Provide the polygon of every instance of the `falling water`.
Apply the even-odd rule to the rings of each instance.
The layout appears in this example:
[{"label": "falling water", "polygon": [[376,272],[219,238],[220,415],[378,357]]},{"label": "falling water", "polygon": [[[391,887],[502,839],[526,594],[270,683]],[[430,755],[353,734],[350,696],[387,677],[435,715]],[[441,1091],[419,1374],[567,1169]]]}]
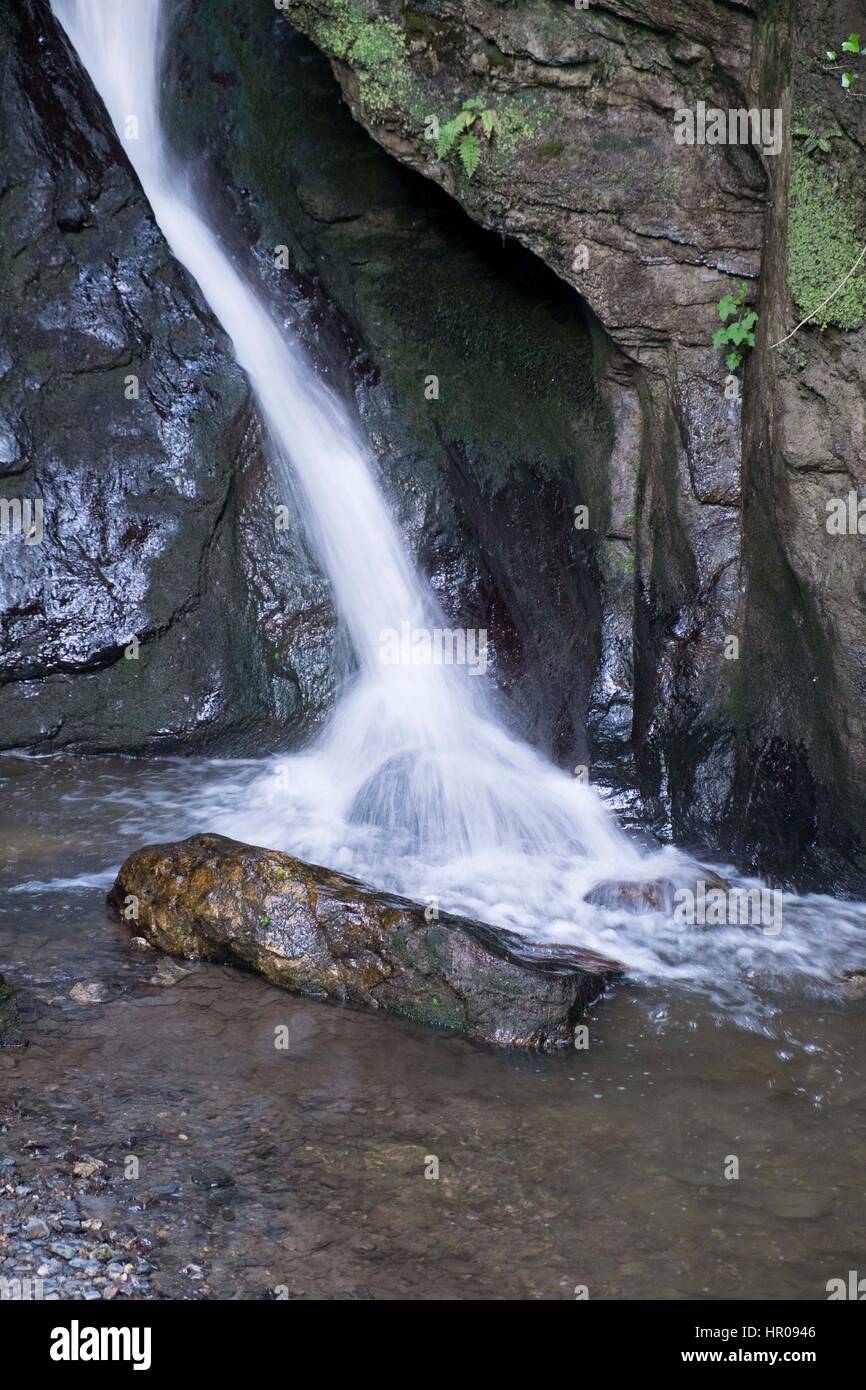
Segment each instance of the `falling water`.
[{"label": "falling water", "polygon": [[645,854],[622,833],[593,790],[561,772],[505,731],[493,713],[485,678],[456,665],[382,662],[383,633],[448,627],[408,562],[364,445],[343,403],[318,379],[297,342],[276,323],[267,305],[230,258],[197,206],[190,179],[166,149],[159,118],[160,0],[53,0],[53,8],[100,93],[171,249],[191,274],[232,341],[239,362],[248,374],[273,442],[273,467],[282,493],[297,479],[307,527],[357,655],[358,674],[316,746],[304,753],[216,772],[212,791],[195,805],[206,826],[342,868],[374,882],[536,934],[576,940],[616,955],[638,970],[695,979],[751,970],[756,948],[769,962],[826,976],[839,962],[815,963],[814,927],[807,924],[782,943],[767,939],[745,947],[740,929],[717,931],[696,965],[694,943],[655,914],[633,917],[590,909],[582,899],[597,880],[695,874],[674,850]]}]

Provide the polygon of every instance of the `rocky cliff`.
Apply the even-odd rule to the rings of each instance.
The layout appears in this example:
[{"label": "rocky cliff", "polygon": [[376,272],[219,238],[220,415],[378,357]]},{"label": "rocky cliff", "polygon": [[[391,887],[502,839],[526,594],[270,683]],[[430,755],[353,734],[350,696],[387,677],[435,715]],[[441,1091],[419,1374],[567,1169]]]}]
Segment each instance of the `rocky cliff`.
[{"label": "rocky cliff", "polygon": [[[860,535],[827,533],[828,504],[862,482],[864,386],[861,335],[866,279],[860,269],[828,311],[778,350],[772,346],[834,289],[866,240],[862,206],[857,201],[866,124],[861,101],[840,85],[839,67],[823,56],[865,22],[861,6],[817,3],[637,3],[627,0],[585,6],[538,0],[504,5],[496,0],[287,0],[278,7],[326,52],[355,118],[395,157],[445,187],[480,223],[522,241],[580,293],[600,325],[599,378],[617,426],[609,465],[610,497],[625,500],[625,518],[613,525],[604,507],[591,520],[606,547],[628,541],[634,584],[604,596],[608,649],[618,644],[621,671],[632,671],[632,743],[645,804],[684,841],[723,844],[740,860],[807,881],[863,886],[863,720],[866,556]],[[766,141],[677,143],[677,113],[700,105],[764,112]],[[732,370],[712,343],[722,296],[742,293],[759,314],[756,350]],[[807,137],[834,130],[824,150]]]}]

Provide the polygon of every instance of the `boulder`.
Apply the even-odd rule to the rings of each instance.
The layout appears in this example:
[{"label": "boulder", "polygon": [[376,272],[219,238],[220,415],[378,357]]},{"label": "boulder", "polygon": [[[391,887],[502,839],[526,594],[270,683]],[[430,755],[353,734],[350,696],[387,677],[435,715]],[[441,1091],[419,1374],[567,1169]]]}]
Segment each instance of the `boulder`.
[{"label": "boulder", "polygon": [[295,993],[367,1009],[383,1009],[418,1023],[446,1027],[478,1041],[546,1050],[571,1043],[580,1014],[624,968],[616,963],[570,945],[529,943],[509,931],[420,906],[404,898],[372,890],[346,875],[300,861],[287,853],[250,846],[212,833],[174,843],[146,846],[127,858],[108,897],[110,906],[152,944],[174,956],[230,963],[255,971],[271,983]]}]

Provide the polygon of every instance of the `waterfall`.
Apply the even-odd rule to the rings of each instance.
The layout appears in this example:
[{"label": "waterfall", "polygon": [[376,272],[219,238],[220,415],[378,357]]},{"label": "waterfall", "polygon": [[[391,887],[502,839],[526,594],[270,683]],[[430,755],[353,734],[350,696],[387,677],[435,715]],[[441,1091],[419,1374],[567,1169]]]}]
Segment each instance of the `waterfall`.
[{"label": "waterfall", "polygon": [[382,660],[384,634],[445,632],[450,628],[410,566],[364,447],[342,402],[317,377],[297,343],[274,320],[268,308],[227,255],[196,205],[186,176],[167,152],[159,121],[160,0],[55,0],[54,8],[103,99],[172,252],[188,270],[233,343],[238,361],[247,372],[276,448],[275,468],[291,468],[300,485],[308,529],[356,651],[360,674],[355,687],[340,706],[322,745],[340,783],[342,810],[367,822],[401,828],[440,850],[477,852],[491,845],[561,842],[575,852],[632,863],[636,856],[591,790],[555,770],[499,728],[485,697],[483,678],[466,666],[432,661]]},{"label": "waterfall", "polygon": [[786,930],[779,936],[730,925],[696,933],[679,929],[666,912],[606,912],[585,903],[584,894],[598,880],[658,877],[693,883],[699,868],[673,849],[645,851],[625,836],[592,789],[559,770],[505,730],[496,716],[485,676],[462,665],[383,657],[386,636],[447,629],[447,622],[411,567],[377,481],[372,461],[345,406],[317,376],[297,342],[275,319],[258,289],[237,268],[197,204],[191,181],[166,148],[159,117],[161,0],[52,0],[53,9],[103,100],[173,254],[185,266],[233,343],[269,430],[277,496],[300,493],[304,520],[357,656],[357,674],[313,748],[283,757],[215,765],[211,787],[192,798],[176,797],[171,814],[189,829],[216,830],[354,873],[369,882],[535,935],[577,942],[614,955],[638,972],[693,982],[750,1011],[754,976],[832,980],[859,949],[864,920],[863,907],[785,895]]}]

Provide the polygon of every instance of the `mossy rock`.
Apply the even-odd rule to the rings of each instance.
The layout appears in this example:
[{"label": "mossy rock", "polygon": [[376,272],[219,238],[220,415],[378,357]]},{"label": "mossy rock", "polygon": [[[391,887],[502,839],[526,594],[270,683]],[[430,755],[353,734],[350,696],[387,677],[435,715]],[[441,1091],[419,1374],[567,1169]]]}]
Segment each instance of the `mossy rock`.
[{"label": "mossy rock", "polygon": [[847,330],[857,327],[866,316],[866,264],[862,264],[837,293],[833,293],[856,263],[864,245],[863,220],[859,204],[847,190],[843,155],[836,173],[839,187],[835,188],[831,168],[796,149],[793,155],[788,245],[788,284],[801,316],[816,315],[811,321],[822,329],[834,326]]}]

